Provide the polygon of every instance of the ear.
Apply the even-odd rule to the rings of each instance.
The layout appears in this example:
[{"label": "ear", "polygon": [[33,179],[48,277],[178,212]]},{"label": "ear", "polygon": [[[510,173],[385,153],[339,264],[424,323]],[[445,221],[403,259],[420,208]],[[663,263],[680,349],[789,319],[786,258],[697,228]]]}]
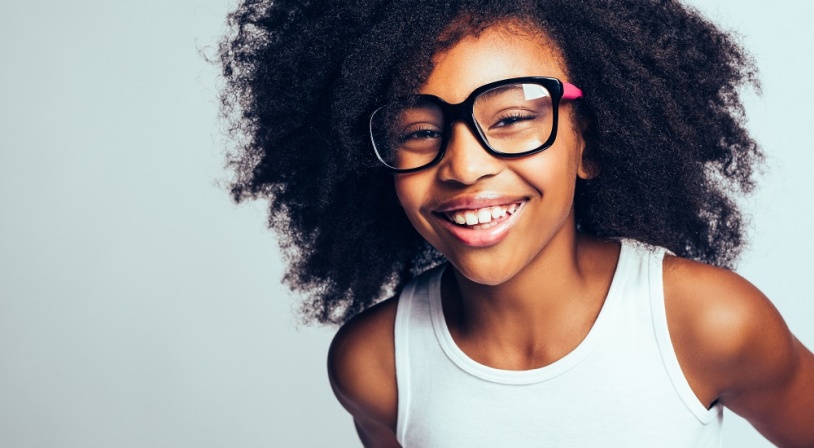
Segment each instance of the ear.
[{"label": "ear", "polygon": [[589,180],[595,178],[599,173],[599,169],[595,162],[585,157],[584,152],[581,152],[577,172],[577,176],[581,179],[585,180]]},{"label": "ear", "polygon": [[580,179],[587,180],[595,178],[599,173],[599,167],[590,157],[590,152],[587,148],[587,144],[585,141],[583,132],[585,131],[586,123],[580,123],[581,128],[579,133],[580,147],[578,156],[579,160],[577,170],[577,175]]}]

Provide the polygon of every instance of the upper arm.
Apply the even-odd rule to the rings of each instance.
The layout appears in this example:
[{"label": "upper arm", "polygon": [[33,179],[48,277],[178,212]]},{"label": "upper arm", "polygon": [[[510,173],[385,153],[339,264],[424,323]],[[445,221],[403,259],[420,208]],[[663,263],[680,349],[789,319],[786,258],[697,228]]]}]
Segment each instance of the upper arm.
[{"label": "upper arm", "polygon": [[668,324],[680,364],[696,394],[708,405],[717,400],[745,418],[765,436],[780,446],[814,446],[814,356],[790,332],[778,311],[758,289],[733,272],[681,259],[665,259],[665,302],[668,312]]},{"label": "upper arm", "polygon": [[334,338],[328,355],[328,373],[332,388],[338,400],[353,417],[360,438],[366,447],[399,447],[395,435],[397,408],[397,392],[395,378],[395,362],[393,328],[395,317],[396,299],[390,299],[367,310],[343,326]]}]

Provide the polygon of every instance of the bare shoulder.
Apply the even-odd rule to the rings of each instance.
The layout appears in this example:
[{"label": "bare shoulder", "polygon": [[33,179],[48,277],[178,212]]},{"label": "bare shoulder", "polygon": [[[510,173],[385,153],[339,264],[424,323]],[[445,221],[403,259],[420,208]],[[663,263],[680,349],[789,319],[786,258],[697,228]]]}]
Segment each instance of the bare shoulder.
[{"label": "bare shoulder", "polygon": [[332,387],[339,401],[353,416],[362,441],[366,443],[366,437],[371,440],[390,437],[394,440],[397,411],[397,393],[395,376],[394,325],[398,298],[390,298],[364,311],[342,326],[333,339],[328,356],[328,372]]},{"label": "bare shoulder", "polygon": [[791,356],[789,348],[793,339],[779,313],[767,298],[757,288],[737,274],[731,271],[676,257],[667,256],[664,262],[664,288],[669,330],[680,362],[690,380],[697,379],[698,389],[704,389],[703,397],[718,399],[720,394],[735,386],[738,379],[731,373],[758,356],[765,362],[786,363],[785,357]]},{"label": "bare shoulder", "polygon": [[683,341],[692,343],[694,351],[714,359],[736,361],[739,356],[749,354],[743,352],[762,348],[770,344],[776,348],[788,345],[791,337],[780,314],[764,294],[748,281],[732,271],[668,255],[664,261],[664,277],[665,299],[671,331]]},{"label": "bare shoulder", "polygon": [[[814,417],[809,411],[814,408],[814,357],[790,332],[781,315],[764,294],[748,281],[732,271],[668,255],[664,261],[664,288],[668,327],[679,363],[692,389],[705,406],[719,401],[746,418],[762,433],[780,446],[797,446],[787,441],[802,440],[810,441],[814,434],[811,429]],[[806,408],[810,417],[800,417]]]}]

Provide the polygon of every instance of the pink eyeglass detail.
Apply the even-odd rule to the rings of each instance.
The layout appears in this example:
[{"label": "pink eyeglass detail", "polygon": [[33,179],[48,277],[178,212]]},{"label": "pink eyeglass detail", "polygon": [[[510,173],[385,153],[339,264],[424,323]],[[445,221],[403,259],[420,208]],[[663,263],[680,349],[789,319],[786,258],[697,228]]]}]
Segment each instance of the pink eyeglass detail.
[{"label": "pink eyeglass detail", "polygon": [[572,100],[582,97],[582,93],[581,89],[570,83],[563,82],[563,92],[562,99]]}]

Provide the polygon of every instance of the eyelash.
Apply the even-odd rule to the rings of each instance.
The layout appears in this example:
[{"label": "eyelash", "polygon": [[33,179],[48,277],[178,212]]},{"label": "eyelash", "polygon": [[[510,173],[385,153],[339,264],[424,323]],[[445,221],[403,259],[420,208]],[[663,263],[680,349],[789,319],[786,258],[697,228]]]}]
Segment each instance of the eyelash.
[{"label": "eyelash", "polygon": [[[526,114],[519,112],[513,112],[497,118],[495,124],[491,127],[502,127],[508,125],[513,124],[520,121],[524,121],[531,120],[537,117],[532,114]],[[507,120],[512,120],[511,123],[505,124],[500,124]]]},{"label": "eyelash", "polygon": [[[399,138],[399,142],[404,142],[412,138],[417,134],[428,133],[433,133],[437,135],[430,138],[440,138],[441,132],[433,128],[429,127],[420,127],[403,134]],[[426,137],[420,137],[423,138],[428,138]]]}]

